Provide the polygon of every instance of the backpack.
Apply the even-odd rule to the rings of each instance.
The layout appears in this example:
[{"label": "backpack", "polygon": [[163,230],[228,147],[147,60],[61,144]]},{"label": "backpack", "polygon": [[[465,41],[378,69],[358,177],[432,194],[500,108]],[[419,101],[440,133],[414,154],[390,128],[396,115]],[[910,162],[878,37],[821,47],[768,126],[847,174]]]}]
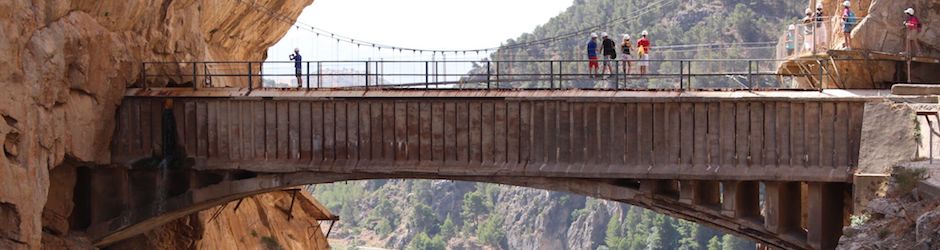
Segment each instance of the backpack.
[{"label": "backpack", "polygon": [[849,10],[844,24],[854,26],[857,22],[857,18],[854,12],[854,11]]}]

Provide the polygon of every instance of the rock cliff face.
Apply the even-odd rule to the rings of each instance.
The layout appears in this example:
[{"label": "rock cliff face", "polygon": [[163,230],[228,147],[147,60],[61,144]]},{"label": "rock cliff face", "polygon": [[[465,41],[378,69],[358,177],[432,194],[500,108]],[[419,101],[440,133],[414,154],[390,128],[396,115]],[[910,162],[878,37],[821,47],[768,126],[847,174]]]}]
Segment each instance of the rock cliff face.
[{"label": "rock cliff face", "polygon": [[[935,26],[940,23],[940,2],[928,0],[871,0],[869,8],[858,14],[868,14],[852,32],[853,42],[857,48],[896,53],[904,51],[904,41],[905,35],[903,25],[905,18],[904,9],[911,7],[915,8],[916,14],[924,24],[923,31],[918,40],[924,52],[919,55],[935,57],[940,57],[940,27]],[[827,0],[823,2],[831,6],[840,5],[842,1]]]},{"label": "rock cliff face", "polygon": [[[39,248],[44,225],[69,223],[65,221],[43,221],[41,214],[50,194],[50,186],[67,185],[69,180],[50,182],[50,171],[62,165],[101,165],[109,163],[109,147],[115,109],[120,102],[125,87],[138,81],[140,61],[230,60],[263,60],[267,48],[279,39],[291,25],[271,16],[275,12],[292,19],[313,0],[219,0],[113,1],[79,0],[51,1],[11,0],[0,3],[0,48],[0,115],[3,119],[0,123],[0,204],[0,248]],[[57,219],[68,218],[70,195],[55,194],[55,206],[66,213]]]},{"label": "rock cliff face", "polygon": [[[906,19],[905,9],[911,7],[915,9],[916,15],[924,24],[922,31],[917,39],[920,49],[915,56],[940,57],[940,26],[940,2],[928,0],[852,0],[852,7],[858,17],[863,17],[852,31],[851,36],[853,41],[852,48],[857,51],[870,51],[897,54],[906,51],[905,41],[906,33],[903,23]],[[837,68],[838,80],[845,86],[835,86],[845,88],[861,88],[884,87],[878,84],[894,81],[897,69],[895,64],[887,61],[879,62],[861,60],[856,62],[839,62]],[[841,18],[842,0],[809,0],[810,6],[816,1],[822,1],[827,15],[834,15],[829,34],[833,41],[828,45],[832,49],[841,49],[844,43]],[[914,63],[911,69],[911,81],[916,82],[936,82],[940,80],[935,72],[940,69],[940,65]],[[849,52],[844,52],[841,56],[846,58],[865,59],[862,55]]]},{"label": "rock cliff face", "polygon": [[[191,249],[329,249],[324,233],[329,226],[329,222],[318,223],[317,218],[323,218],[323,214],[312,202],[312,198],[304,192],[298,192],[293,209],[290,209],[291,193],[286,191],[278,191],[245,198],[240,205],[236,201],[200,212],[164,225],[145,234],[115,244],[109,247],[114,250],[157,249],[175,250]],[[294,216],[289,219],[288,214]]]}]

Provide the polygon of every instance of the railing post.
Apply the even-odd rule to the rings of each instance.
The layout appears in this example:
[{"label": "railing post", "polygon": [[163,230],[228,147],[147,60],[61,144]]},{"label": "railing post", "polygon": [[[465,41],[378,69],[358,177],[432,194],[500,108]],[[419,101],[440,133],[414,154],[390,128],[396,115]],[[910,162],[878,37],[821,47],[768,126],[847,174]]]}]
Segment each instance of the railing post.
[{"label": "railing post", "polygon": [[748,89],[752,89],[753,88],[752,75],[752,61],[750,60],[748,60],[748,74],[747,78],[748,82]]},{"label": "railing post", "polygon": [[429,86],[430,80],[430,74],[429,69],[430,71],[429,62],[427,61],[425,61],[425,79],[426,87]]},{"label": "railing post", "polygon": [[491,61],[488,60],[486,63],[487,70],[486,71],[486,83],[487,89],[490,89],[491,85]]},{"label": "railing post", "polygon": [[[496,61],[495,64],[496,71],[495,74],[497,88],[501,87],[500,86],[501,79],[500,78],[500,70],[499,61]],[[489,89],[489,86],[488,87]]]},{"label": "railing post", "polygon": [[197,70],[198,62],[193,62],[193,90],[198,90],[198,86],[197,75],[198,71]]},{"label": "railing post", "polygon": [[141,87],[145,89],[147,88],[146,79],[146,62],[142,62],[141,65],[140,71],[141,73],[140,77]]},{"label": "railing post", "polygon": [[819,66],[819,70],[818,87],[821,92],[823,88],[824,90],[823,81],[823,66],[821,61],[817,58],[817,63]]},{"label": "railing post", "polygon": [[619,90],[619,77],[620,73],[619,71],[620,69],[619,60],[613,59],[615,68],[613,71],[614,77],[614,83],[615,90]]},{"label": "railing post", "polygon": [[559,75],[559,80],[558,89],[561,89],[563,86],[564,80],[563,71],[563,67],[564,61],[561,60],[560,59],[558,69],[559,67],[558,77]]},{"label": "railing post", "polygon": [[310,63],[308,60],[306,63],[306,88],[309,89],[310,87]]},{"label": "railing post", "polygon": [[259,62],[259,74],[260,84],[259,89],[263,89],[264,88],[263,83],[264,85],[263,72],[263,66],[264,62],[262,61],[263,62]]},{"label": "railing post", "polygon": [[554,89],[554,61],[549,61],[550,65],[550,71],[549,69],[550,79],[550,89]]},{"label": "railing post", "polygon": [[365,87],[367,91],[369,87],[369,63],[367,60],[365,63]]},{"label": "railing post", "polygon": [[318,79],[317,85],[317,89],[322,88],[322,62],[318,61],[317,64],[317,81]]},{"label": "railing post", "polygon": [[685,75],[684,76],[685,66],[684,61],[681,60],[679,61],[680,65],[679,64],[680,68],[679,76],[680,80],[679,87],[681,89],[685,89],[684,83]]},{"label": "railing post", "polygon": [[253,72],[252,66],[252,62],[248,62],[248,85],[249,93],[252,89],[253,91],[253,77],[252,70]]}]

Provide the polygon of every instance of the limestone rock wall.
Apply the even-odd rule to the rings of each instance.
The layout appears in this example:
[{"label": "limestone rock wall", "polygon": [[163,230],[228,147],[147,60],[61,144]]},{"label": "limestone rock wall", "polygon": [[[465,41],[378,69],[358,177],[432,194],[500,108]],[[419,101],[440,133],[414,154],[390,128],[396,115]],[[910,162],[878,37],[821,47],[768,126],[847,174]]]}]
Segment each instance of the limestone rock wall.
[{"label": "limestone rock wall", "polygon": [[[330,222],[319,223],[316,219],[321,213],[311,203],[312,198],[304,192],[298,192],[293,209],[290,209],[291,192],[278,191],[245,198],[236,210],[237,201],[205,210],[166,224],[142,235],[119,242],[108,248],[117,250],[156,249],[178,250],[189,249],[306,249],[314,250],[330,249],[325,234]],[[289,221],[288,212],[294,216]]]},{"label": "limestone rock wall", "polygon": [[147,61],[230,60],[264,60],[267,47],[281,38],[291,25],[274,17],[269,13],[278,13],[288,18],[295,18],[313,0],[176,0],[154,1],[130,0],[120,1],[76,0],[45,1],[25,0],[0,1],[0,62],[0,152],[0,233],[0,248],[39,248],[44,225],[68,222],[43,222],[41,214],[49,196],[50,185],[59,185],[50,181],[50,170],[67,162],[85,165],[103,165],[109,162],[109,147],[115,109],[120,102],[125,87],[138,81],[140,62]]},{"label": "limestone rock wall", "polygon": [[940,57],[940,23],[940,2],[928,0],[872,0],[867,11],[867,17],[863,19],[853,31],[852,36],[856,48],[895,53],[905,51],[904,41],[905,33],[903,25],[905,18],[904,10],[909,7],[914,7],[916,16],[924,23],[923,31],[919,40],[921,47],[925,50],[922,56]]},{"label": "limestone rock wall", "polygon": [[[896,54],[906,51],[905,40],[906,32],[903,23],[907,17],[903,12],[906,8],[913,7],[917,16],[923,23],[923,29],[918,41],[922,49],[914,55],[929,57],[940,57],[940,2],[928,0],[851,0],[852,8],[860,19],[851,34],[853,51],[829,52],[836,59],[853,59],[857,61],[844,61],[836,63],[826,72],[831,72],[825,87],[844,88],[885,88],[898,79],[897,76],[906,76],[907,69],[899,71],[898,64],[894,61],[866,61],[868,51]],[[827,43],[829,49],[841,50],[845,41],[842,28],[841,14],[843,0],[809,0],[807,8],[815,9],[816,2],[823,3],[825,15],[831,16],[827,35],[829,39]],[[934,83],[940,81],[940,75],[935,74],[940,68],[940,64],[914,63],[910,71],[912,82],[925,83]],[[812,86],[808,81],[799,81],[799,86],[808,87]],[[809,73],[816,75],[819,72],[811,69]]]}]

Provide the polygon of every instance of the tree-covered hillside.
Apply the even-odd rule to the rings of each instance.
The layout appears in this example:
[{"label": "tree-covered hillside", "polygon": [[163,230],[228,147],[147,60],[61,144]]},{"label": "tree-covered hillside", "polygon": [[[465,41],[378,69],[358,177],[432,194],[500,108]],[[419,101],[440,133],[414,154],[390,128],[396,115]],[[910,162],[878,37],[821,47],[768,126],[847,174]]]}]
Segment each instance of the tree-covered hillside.
[{"label": "tree-covered hillside", "polygon": [[526,188],[479,183],[423,180],[385,180],[379,181],[362,181],[311,186],[313,194],[331,210],[339,214],[341,219],[331,236],[339,250],[359,246],[380,247],[394,249],[583,249],[709,249],[754,249],[754,243],[691,222],[676,219],[641,208],[577,195]]},{"label": "tree-covered hillside", "polygon": [[[531,32],[505,42],[507,48],[499,50],[491,56],[492,60],[519,60],[542,59],[567,60],[586,60],[585,47],[591,33],[607,32],[615,42],[620,43],[623,34],[630,34],[634,45],[643,30],[647,30],[652,43],[651,59],[705,59],[774,58],[776,51],[774,44],[764,44],[760,42],[776,42],[788,25],[799,18],[807,2],[796,0],[766,0],[756,1],[732,0],[576,0],[573,6]],[[694,63],[692,72],[706,72],[740,70],[747,71],[747,62]],[[514,63],[499,66],[502,73],[549,73],[549,64]],[[653,73],[679,73],[679,64],[674,62],[653,62],[650,66]],[[555,72],[588,73],[586,63],[567,63],[561,67],[555,65]],[[643,79],[643,81],[627,82],[635,87],[647,86],[664,88],[671,87],[663,85],[676,80]],[[725,87],[729,82],[723,79],[702,78],[697,80],[701,86]],[[580,80],[567,82],[574,87],[593,87],[600,83]],[[768,71],[774,67],[773,63],[765,63],[761,68]],[[516,44],[531,44],[527,46],[512,46]],[[655,48],[676,45],[681,47]],[[713,46],[687,46],[710,44]],[[544,44],[537,41],[549,41]],[[547,82],[529,84],[547,84]],[[766,84],[771,84],[769,78]]]}]

